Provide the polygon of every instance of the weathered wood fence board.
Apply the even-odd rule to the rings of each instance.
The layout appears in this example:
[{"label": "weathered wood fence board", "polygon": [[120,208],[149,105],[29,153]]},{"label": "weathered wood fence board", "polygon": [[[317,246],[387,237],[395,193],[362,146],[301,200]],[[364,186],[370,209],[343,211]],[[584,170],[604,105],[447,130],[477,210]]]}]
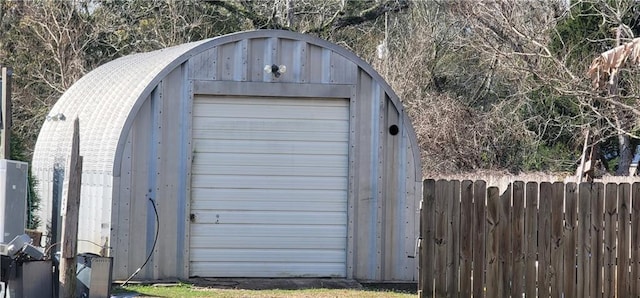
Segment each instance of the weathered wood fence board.
[{"label": "weathered wood fence board", "polygon": [[628,184],[575,183],[515,182],[502,191],[495,187],[488,187],[485,181],[425,180],[421,213],[420,268],[419,293],[424,297],[640,297],[640,183]]}]

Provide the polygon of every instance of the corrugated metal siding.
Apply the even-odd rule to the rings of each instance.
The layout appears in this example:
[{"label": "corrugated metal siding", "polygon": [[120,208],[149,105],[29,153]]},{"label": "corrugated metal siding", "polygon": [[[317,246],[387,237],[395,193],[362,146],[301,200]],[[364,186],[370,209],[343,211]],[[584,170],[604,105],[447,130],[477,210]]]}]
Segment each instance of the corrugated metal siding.
[{"label": "corrugated metal siding", "polygon": [[[126,138],[125,123],[135,113],[144,98],[143,94],[154,88],[151,81],[158,80],[158,76],[171,65],[177,63],[178,57],[207,41],[200,41],[157,51],[127,56],[108,63],[87,74],[67,90],[50,111],[50,115],[61,113],[66,117],[66,121],[45,121],[38,136],[32,162],[35,178],[39,181],[51,181],[50,174],[54,166],[65,168],[71,142],[73,118],[80,118],[80,153],[83,157],[83,170],[82,197],[79,226],[79,239],[86,240],[101,244],[110,237],[111,219],[111,205],[114,161],[118,144],[122,135]],[[45,231],[47,223],[51,221],[52,195],[48,185],[44,184],[38,187],[38,193],[41,199],[41,208],[39,214],[44,224],[39,228]],[[101,248],[81,240],[78,248],[88,251],[99,252]]]},{"label": "corrugated metal siding", "polygon": [[[184,261],[187,197],[187,153],[188,133],[186,129],[190,128],[190,108],[185,102],[189,101],[187,94],[188,86],[185,82],[186,64],[168,74],[147,99],[140,109],[129,134],[123,154],[121,175],[117,179],[120,189],[117,195],[118,202],[113,211],[113,226],[111,235],[115,244],[112,253],[115,261],[114,274],[116,278],[124,279],[140,266],[151,250],[157,228],[160,236],[153,252],[153,257],[140,275],[156,278],[167,278],[182,276],[185,266]],[[160,226],[156,226],[152,200],[155,204],[159,215]]]},{"label": "corrugated metal siding", "polygon": [[200,96],[195,99],[193,132],[194,146],[192,179],[191,268],[191,276],[260,277],[323,276],[346,277],[347,173],[349,114],[347,101],[335,99],[297,99],[243,98]]}]

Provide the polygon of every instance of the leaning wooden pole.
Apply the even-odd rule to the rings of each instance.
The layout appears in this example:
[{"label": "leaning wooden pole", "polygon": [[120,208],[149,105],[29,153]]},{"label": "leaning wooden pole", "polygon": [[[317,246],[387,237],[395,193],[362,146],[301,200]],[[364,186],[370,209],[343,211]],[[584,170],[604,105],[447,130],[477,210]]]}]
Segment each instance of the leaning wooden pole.
[{"label": "leaning wooden pole", "polygon": [[67,183],[66,195],[63,195],[62,210],[62,246],[59,273],[60,271],[59,280],[60,284],[59,291],[59,298],[71,298],[75,297],[76,285],[76,266],[77,244],[78,226],[80,199],[82,164],[82,158],[79,154],[79,121],[77,117],[73,124],[73,135],[71,153],[67,165]]},{"label": "leaning wooden pole", "polygon": [[12,114],[11,109],[11,80],[12,72],[11,68],[5,67],[1,67],[1,115],[2,125],[0,128],[0,159],[10,159],[10,145],[11,123]]},{"label": "leaning wooden pole", "polygon": [[586,161],[586,154],[589,142],[590,130],[587,130],[586,133],[584,144],[582,152],[581,160],[576,174],[577,178],[577,183],[579,186],[582,182],[584,175],[584,169]]}]

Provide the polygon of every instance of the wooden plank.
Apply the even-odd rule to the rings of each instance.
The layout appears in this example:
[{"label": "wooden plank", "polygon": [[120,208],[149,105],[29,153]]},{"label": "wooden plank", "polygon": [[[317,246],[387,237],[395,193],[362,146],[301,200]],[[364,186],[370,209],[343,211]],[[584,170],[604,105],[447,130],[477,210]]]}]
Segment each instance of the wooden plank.
[{"label": "wooden plank", "polygon": [[441,180],[436,181],[435,204],[435,241],[435,270],[434,274],[435,280],[435,295],[438,297],[443,297],[447,295],[446,280],[446,265],[447,251],[446,234],[448,216],[446,206],[446,201],[449,197],[449,181]]},{"label": "wooden plank", "polygon": [[525,297],[537,297],[537,270],[536,266],[537,262],[537,250],[538,216],[538,185],[534,182],[527,182],[526,187],[525,230]]},{"label": "wooden plank", "polygon": [[447,266],[446,270],[447,280],[447,294],[450,296],[457,296],[459,279],[458,271],[459,269],[459,224],[460,220],[459,216],[460,212],[460,207],[459,203],[460,197],[460,182],[456,180],[451,180],[448,189],[449,196],[446,203],[448,220],[447,225]]},{"label": "wooden plank", "polygon": [[487,191],[487,209],[486,218],[487,226],[486,251],[487,273],[486,288],[487,297],[504,297],[503,287],[501,285],[503,273],[499,258],[499,248],[501,240],[499,226],[501,223],[500,212],[501,206],[499,193],[499,189],[496,187],[489,187]]},{"label": "wooden plank", "polygon": [[617,277],[616,281],[617,285],[617,297],[628,297],[630,288],[629,279],[629,255],[630,251],[629,249],[630,241],[629,237],[630,229],[629,211],[630,189],[630,185],[627,183],[623,183],[618,186],[618,242],[617,246],[618,250],[617,263]]},{"label": "wooden plank", "polygon": [[499,266],[501,281],[502,295],[507,296],[511,294],[513,267],[513,255],[511,251],[512,247],[511,238],[512,240],[511,204],[512,192],[512,185],[510,184],[504,192],[500,196],[499,217],[498,228],[500,243],[499,241],[498,254]]},{"label": "wooden plank", "polygon": [[472,290],[471,285],[473,248],[473,244],[472,240],[473,234],[471,233],[473,225],[473,181],[466,180],[461,182],[461,197],[460,220],[460,297],[471,297]]},{"label": "wooden plank", "polygon": [[11,135],[12,120],[11,97],[12,69],[7,67],[1,67],[1,89],[0,93],[1,99],[1,110],[0,141],[0,159],[11,159],[10,141]]},{"label": "wooden plank", "polygon": [[551,297],[562,297],[563,290],[563,283],[562,283],[564,274],[563,267],[563,223],[564,183],[560,182],[552,183],[551,212],[551,261],[550,265],[551,287]]},{"label": "wooden plank", "polygon": [[423,202],[420,211],[420,219],[421,223],[420,232],[421,237],[420,250],[420,265],[419,290],[422,297],[432,297],[434,293],[434,275],[433,275],[435,256],[434,257],[435,247],[434,237],[435,227],[435,188],[436,182],[432,179],[428,179],[423,182]]},{"label": "wooden plank", "polygon": [[617,211],[617,185],[614,183],[607,183],[605,192],[604,237],[604,284],[603,288],[604,292],[604,297],[615,297],[615,283],[616,249],[616,233]]},{"label": "wooden plank", "polygon": [[592,183],[591,188],[591,221],[590,248],[591,257],[590,264],[590,294],[592,297],[601,296],[603,283],[602,281],[603,258],[603,242],[604,198],[604,188],[602,183]]},{"label": "wooden plank", "polygon": [[73,123],[73,132],[71,148],[71,154],[68,159],[66,167],[67,171],[67,182],[66,196],[63,200],[62,209],[63,207],[62,242],[62,247],[60,259],[59,279],[60,283],[58,297],[65,298],[75,297],[76,287],[76,263],[78,232],[78,226],[82,177],[82,158],[79,154],[79,120],[77,117]]},{"label": "wooden plank", "polygon": [[539,206],[538,231],[538,297],[549,297],[550,291],[549,292],[552,277],[549,269],[550,267],[551,239],[551,214],[552,192],[552,185],[548,182],[542,182],[540,185]]},{"label": "wooden plank", "polygon": [[472,282],[473,290],[473,297],[484,297],[485,277],[485,228],[486,185],[486,181],[474,181],[474,191],[473,196],[474,200],[473,235],[473,278]]},{"label": "wooden plank", "polygon": [[524,292],[524,268],[525,263],[524,244],[524,185],[523,181],[517,181],[513,183],[513,199],[512,222],[512,241],[513,263],[513,272],[512,279],[513,284],[511,294],[512,297],[522,297]]},{"label": "wooden plank", "polygon": [[576,245],[577,215],[577,185],[574,183],[568,183],[565,188],[565,209],[564,218],[565,222],[563,234],[564,271],[564,278],[563,285],[565,297],[576,297]]},{"label": "wooden plank", "polygon": [[635,182],[632,186],[632,190],[631,231],[631,276],[630,280],[631,288],[631,297],[640,297],[640,182]]},{"label": "wooden plank", "polygon": [[577,245],[577,295],[574,297],[588,297],[589,293],[589,280],[590,276],[589,272],[590,268],[590,240],[589,235],[591,227],[590,222],[590,218],[591,206],[590,202],[591,196],[591,184],[587,183],[582,183],[579,185],[578,200],[578,226],[577,234],[578,238]]}]

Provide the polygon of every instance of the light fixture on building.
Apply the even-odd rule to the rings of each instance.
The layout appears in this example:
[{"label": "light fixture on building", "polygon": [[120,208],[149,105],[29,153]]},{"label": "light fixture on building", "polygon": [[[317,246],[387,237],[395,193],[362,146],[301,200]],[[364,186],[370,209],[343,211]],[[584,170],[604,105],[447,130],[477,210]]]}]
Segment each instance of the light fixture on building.
[{"label": "light fixture on building", "polygon": [[64,121],[66,118],[64,114],[62,113],[56,113],[58,114],[51,115],[47,115],[46,118],[47,121]]},{"label": "light fixture on building", "polygon": [[270,65],[265,65],[264,70],[266,73],[270,73],[274,75],[276,78],[280,77],[280,75],[285,73],[286,71],[286,66],[284,65],[279,65],[274,64]]}]

